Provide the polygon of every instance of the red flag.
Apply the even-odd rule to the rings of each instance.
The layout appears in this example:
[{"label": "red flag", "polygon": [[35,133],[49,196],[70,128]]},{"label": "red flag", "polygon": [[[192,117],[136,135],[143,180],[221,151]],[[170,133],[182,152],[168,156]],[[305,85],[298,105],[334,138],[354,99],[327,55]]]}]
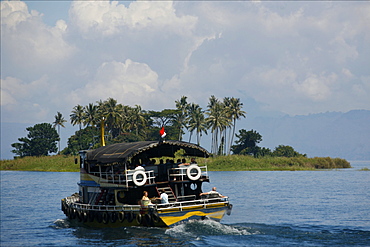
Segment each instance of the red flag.
[{"label": "red flag", "polygon": [[166,133],[163,125],[159,133],[160,133],[160,135],[163,139],[166,135]]}]

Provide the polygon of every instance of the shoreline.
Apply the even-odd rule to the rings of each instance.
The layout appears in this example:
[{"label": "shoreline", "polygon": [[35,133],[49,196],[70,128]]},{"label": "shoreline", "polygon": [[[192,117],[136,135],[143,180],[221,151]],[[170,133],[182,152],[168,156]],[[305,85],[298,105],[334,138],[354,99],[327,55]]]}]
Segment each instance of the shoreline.
[{"label": "shoreline", "polygon": [[[208,171],[304,171],[353,168],[347,160],[339,158],[321,157],[310,158],[304,157],[269,157],[255,158],[250,156],[238,155],[230,155],[228,156],[219,156],[206,159],[205,158],[197,159],[199,165],[204,165],[205,163],[208,167]],[[79,164],[75,164],[75,158],[79,158],[76,156],[52,155],[54,156],[30,157],[18,158],[11,160],[0,160],[0,170],[21,171],[34,171],[57,172],[80,172]]]}]

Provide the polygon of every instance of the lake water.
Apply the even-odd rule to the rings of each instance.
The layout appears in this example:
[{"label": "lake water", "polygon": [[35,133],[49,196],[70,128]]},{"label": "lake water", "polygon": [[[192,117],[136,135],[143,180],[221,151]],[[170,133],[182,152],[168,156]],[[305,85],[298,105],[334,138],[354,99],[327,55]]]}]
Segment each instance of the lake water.
[{"label": "lake water", "polygon": [[1,239],[0,246],[172,246],[176,245],[187,246],[370,246],[370,171],[360,171],[365,167],[370,168],[370,162],[351,162],[353,169],[323,171],[223,172],[210,172],[211,183],[203,184],[203,190],[207,191],[215,185],[221,193],[229,196],[234,206],[231,216],[226,215],[220,224],[212,221],[191,222],[168,229],[156,228],[133,228],[103,229],[87,228],[71,224],[60,209],[60,200],[76,192],[80,173],[61,173],[1,171]]}]

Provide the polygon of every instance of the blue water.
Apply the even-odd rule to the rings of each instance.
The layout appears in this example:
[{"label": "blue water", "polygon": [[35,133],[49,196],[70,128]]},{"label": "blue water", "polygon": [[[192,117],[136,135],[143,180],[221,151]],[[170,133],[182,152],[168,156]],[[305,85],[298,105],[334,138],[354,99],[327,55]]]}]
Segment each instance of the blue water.
[{"label": "blue water", "polygon": [[168,229],[156,228],[142,228],[94,229],[71,224],[60,209],[60,199],[70,195],[77,191],[78,173],[21,172],[11,171],[1,171],[1,246],[174,246],[178,245],[185,246],[370,246],[370,171],[360,171],[364,167],[370,168],[370,162],[352,162],[353,169],[322,171],[233,172],[210,172],[211,182],[203,186],[205,192],[215,185],[221,193],[229,196],[234,206],[231,216],[225,216],[221,223],[211,221],[191,222]]}]

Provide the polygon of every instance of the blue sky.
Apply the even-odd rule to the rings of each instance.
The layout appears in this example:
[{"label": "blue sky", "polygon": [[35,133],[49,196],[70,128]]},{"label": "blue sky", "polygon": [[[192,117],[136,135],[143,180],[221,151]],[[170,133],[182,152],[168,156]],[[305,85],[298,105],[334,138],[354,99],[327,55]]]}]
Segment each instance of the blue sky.
[{"label": "blue sky", "polygon": [[[370,71],[369,67],[370,47],[370,2],[366,1],[295,1],[203,1],[121,2],[99,1],[1,1],[1,122],[23,124],[29,126],[42,122],[52,122],[57,111],[61,112],[67,120],[73,107],[78,104],[84,105],[112,97],[120,103],[133,106],[137,103],[147,110],[159,110],[176,107],[174,102],[184,95],[188,96],[188,101],[196,103],[205,108],[210,96],[240,98],[249,117],[285,114],[302,115],[331,111],[345,112],[355,109],[370,109]],[[19,135],[12,139],[2,140],[2,146],[16,142]],[[69,124],[65,131],[72,134],[75,129]]]}]

